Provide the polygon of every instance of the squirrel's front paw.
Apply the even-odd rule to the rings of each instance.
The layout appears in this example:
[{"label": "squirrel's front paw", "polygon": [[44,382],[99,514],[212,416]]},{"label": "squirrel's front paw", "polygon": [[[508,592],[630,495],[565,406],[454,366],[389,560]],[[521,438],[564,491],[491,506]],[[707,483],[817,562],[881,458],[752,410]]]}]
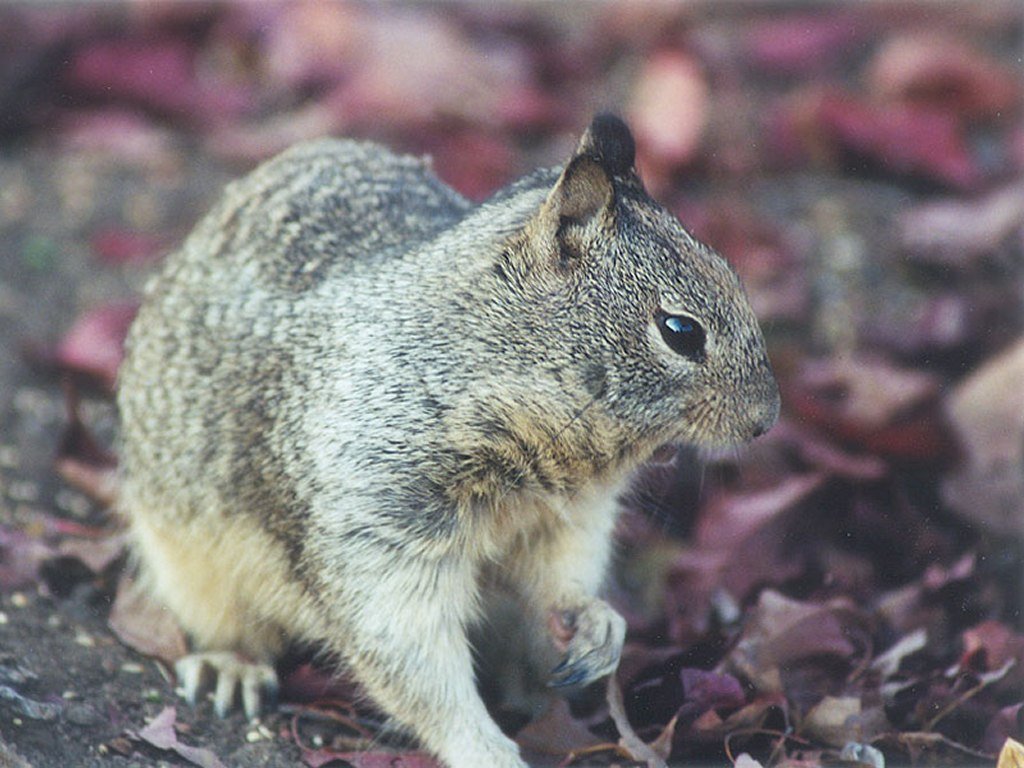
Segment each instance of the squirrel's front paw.
[{"label": "squirrel's front paw", "polygon": [[603,600],[593,599],[579,607],[553,610],[549,618],[549,625],[556,644],[566,652],[562,660],[552,671],[548,686],[563,687],[588,684],[614,671],[618,665],[624,641],[626,628],[625,620]]},{"label": "squirrel's front paw", "polygon": [[278,688],[276,671],[269,665],[247,661],[234,652],[226,651],[215,651],[189,654],[178,660],[174,666],[179,683],[179,693],[194,705],[200,696],[212,687],[215,713],[221,717],[227,716],[235,706],[236,698],[240,688],[244,713],[251,719],[258,716],[264,707],[272,707],[276,699]]}]

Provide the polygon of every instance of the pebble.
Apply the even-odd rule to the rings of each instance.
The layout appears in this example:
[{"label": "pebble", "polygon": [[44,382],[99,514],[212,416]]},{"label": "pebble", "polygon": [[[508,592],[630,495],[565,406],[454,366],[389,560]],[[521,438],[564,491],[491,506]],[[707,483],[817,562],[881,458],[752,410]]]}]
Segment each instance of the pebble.
[{"label": "pebble", "polygon": [[65,719],[69,722],[82,726],[95,726],[104,721],[104,719],[93,707],[87,704],[76,702],[66,706],[64,710]]},{"label": "pebble", "polygon": [[91,504],[82,494],[62,488],[56,495],[54,501],[60,509],[67,512],[76,517],[81,518],[87,516],[91,509]]},{"label": "pebble", "polygon": [[121,665],[120,670],[123,672],[131,674],[141,674],[144,670],[143,666],[134,662],[127,662]]},{"label": "pebble", "polygon": [[5,612],[0,611],[0,625],[5,625],[9,622],[9,618]]},{"label": "pebble", "polygon": [[9,468],[16,468],[19,464],[17,449],[10,445],[0,445],[0,467]]},{"label": "pebble", "polygon": [[95,639],[81,631],[76,633],[74,640],[78,644],[85,647],[94,647],[96,643]]},{"label": "pebble", "polygon": [[38,484],[29,480],[18,480],[10,483],[6,492],[9,499],[16,502],[33,502],[38,500],[40,491]]},{"label": "pebble", "polygon": [[28,598],[23,592],[15,592],[11,594],[10,599],[11,605],[17,608],[25,607],[28,603]]}]

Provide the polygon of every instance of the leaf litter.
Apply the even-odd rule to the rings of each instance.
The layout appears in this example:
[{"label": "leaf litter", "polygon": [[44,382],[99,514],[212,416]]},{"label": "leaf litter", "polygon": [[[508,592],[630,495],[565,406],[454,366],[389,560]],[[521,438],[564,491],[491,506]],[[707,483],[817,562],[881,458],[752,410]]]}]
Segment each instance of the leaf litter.
[{"label": "leaf litter", "polygon": [[[730,760],[739,767],[979,762],[1006,768],[1024,763],[1024,643],[1021,623],[1024,472],[1020,361],[1024,322],[1023,88],[1008,38],[1024,29],[1019,9],[998,3],[964,17],[955,8],[875,7],[810,6],[785,13],[721,14],[612,2],[565,20],[540,9],[455,7],[446,15],[426,7],[317,4],[140,7],[129,13],[9,8],[1,64],[17,60],[37,97],[27,102],[0,77],[0,98],[20,139],[32,145],[53,125],[48,147],[165,173],[209,161],[244,168],[300,139],[327,132],[352,134],[433,155],[440,174],[477,200],[530,167],[558,162],[594,109],[616,104],[633,121],[643,173],[660,198],[734,263],[750,288],[784,393],[784,416],[774,431],[740,455],[707,455],[699,472],[685,458],[644,472],[620,526],[623,562],[612,597],[630,624],[629,644],[607,694],[554,704],[516,732],[521,746],[538,759],[582,765]],[[169,664],[187,648],[179,630],[120,573],[124,541],[106,517],[69,522],[21,506],[0,516],[0,592],[9,597],[34,587],[52,595],[105,594],[111,631],[136,652]],[[284,670],[285,712],[316,725],[317,745],[296,729],[280,728],[271,740],[298,745],[307,765],[434,765],[406,745],[367,743],[380,722],[363,716],[358,691],[331,682],[330,667],[305,660]],[[87,400],[111,392],[137,295],[93,294],[56,344],[16,337],[33,361],[83,386]],[[137,206],[84,222],[76,236],[95,273],[143,274],[171,243]],[[115,458],[92,433],[73,391],[57,472],[101,508],[116,500]],[[128,753],[140,745],[201,765],[222,764],[213,751],[180,740],[175,707],[151,708],[149,726],[125,729]],[[9,680],[0,711],[50,701]],[[0,208],[15,223],[29,214],[12,183]],[[816,203],[801,202],[789,180],[809,177]],[[843,212],[877,214],[876,225],[843,224]]]}]

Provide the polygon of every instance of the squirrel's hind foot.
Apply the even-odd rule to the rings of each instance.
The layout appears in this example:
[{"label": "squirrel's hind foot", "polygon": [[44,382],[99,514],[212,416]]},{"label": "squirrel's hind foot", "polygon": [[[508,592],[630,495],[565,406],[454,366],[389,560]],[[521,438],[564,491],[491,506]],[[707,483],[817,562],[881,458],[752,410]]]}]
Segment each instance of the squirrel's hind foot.
[{"label": "squirrel's hind foot", "polygon": [[184,656],[175,663],[175,671],[179,684],[178,692],[191,704],[196,704],[200,697],[212,689],[215,713],[224,718],[234,709],[240,690],[243,710],[248,719],[258,718],[260,712],[275,707],[278,690],[278,679],[274,668],[268,664],[249,661],[232,651],[211,651],[194,653]]}]

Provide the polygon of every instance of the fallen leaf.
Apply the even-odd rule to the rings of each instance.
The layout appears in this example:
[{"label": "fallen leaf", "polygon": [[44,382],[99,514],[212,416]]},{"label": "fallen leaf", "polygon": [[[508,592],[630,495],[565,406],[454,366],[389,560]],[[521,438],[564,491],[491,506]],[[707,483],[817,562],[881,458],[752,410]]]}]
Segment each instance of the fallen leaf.
[{"label": "fallen leaf", "polygon": [[962,461],[942,484],[943,499],[964,518],[996,533],[1024,537],[1024,474],[1020,470],[1024,463],[1024,339],[988,361],[957,386],[946,401],[949,419],[962,445]]},{"label": "fallen leaf", "polygon": [[733,764],[734,768],[763,768],[763,764],[756,760],[748,753],[741,753]]},{"label": "fallen leaf", "polygon": [[601,740],[596,736],[581,722],[572,716],[566,699],[559,697],[551,700],[548,708],[519,731],[515,737],[515,741],[524,751],[546,755],[564,756],[600,744]]},{"label": "fallen leaf", "polygon": [[878,673],[884,681],[898,673],[903,660],[923,649],[927,643],[927,631],[923,628],[919,628],[903,636],[892,646],[872,660],[871,669]]},{"label": "fallen leaf", "polygon": [[[996,754],[1005,744],[1008,739],[1024,739],[1024,702],[1001,708],[988,724],[980,744],[982,750]],[[1024,764],[1020,767],[1024,768]]]},{"label": "fallen leaf", "polygon": [[923,179],[958,190],[972,190],[983,180],[981,170],[969,147],[960,123],[955,115],[929,106],[873,103],[864,98],[816,86],[786,96],[778,107],[768,112],[768,135],[774,149],[771,159],[774,165],[793,166],[810,161],[819,164],[845,163],[861,170],[866,162],[889,176]]},{"label": "fallen leaf", "polygon": [[673,50],[663,50],[652,55],[643,65],[635,81],[626,111],[632,129],[636,137],[638,162],[644,171],[656,175],[687,163],[696,155],[707,118],[709,96],[707,83],[698,63],[687,54]]},{"label": "fallen leaf", "polygon": [[145,742],[158,749],[173,752],[183,759],[201,768],[226,768],[211,750],[187,745],[179,741],[174,726],[176,718],[176,711],[174,707],[166,707],[141,730],[136,734],[129,734],[136,740]]},{"label": "fallen leaf", "polygon": [[738,709],[747,703],[747,697],[740,682],[733,676],[705,670],[684,667],[679,673],[683,688],[683,702],[678,714],[681,718],[693,718],[710,709],[720,713]]},{"label": "fallen leaf", "polygon": [[78,91],[102,98],[157,111],[169,116],[192,119],[202,123],[215,123],[226,118],[235,118],[250,106],[251,94],[248,88],[232,82],[217,69],[205,69],[201,78],[196,71],[196,48],[185,38],[168,37],[148,39],[139,35],[132,37],[121,37],[93,40],[73,52],[67,64],[65,87],[73,92]]},{"label": "fallen leaf", "polygon": [[963,652],[959,663],[961,667],[980,672],[997,670],[1012,660],[1013,666],[1002,687],[1007,691],[1017,691],[1024,690],[1024,635],[1014,631],[1004,623],[994,620],[986,620],[962,632]]},{"label": "fallen leaf", "polygon": [[188,651],[184,634],[167,608],[157,602],[126,574],[122,574],[108,620],[111,629],[121,642],[142,654],[159,659],[170,667]]},{"label": "fallen leaf", "polygon": [[119,481],[116,471],[117,457],[98,442],[81,418],[79,393],[72,383],[68,383],[64,389],[67,414],[67,422],[62,433],[55,460],[55,470],[68,484],[77,489],[102,506],[111,508],[117,497]]},{"label": "fallen leaf", "polygon": [[304,750],[302,757],[304,763],[311,768],[315,768],[336,763],[342,763],[353,768],[440,768],[439,763],[433,758],[426,754],[411,752],[372,751],[360,752],[340,752],[326,749]]},{"label": "fallen leaf", "polygon": [[1024,744],[1008,737],[998,756],[996,768],[1024,768]]},{"label": "fallen leaf", "polygon": [[900,214],[899,221],[901,245],[909,256],[918,260],[966,269],[973,267],[981,257],[995,255],[1003,244],[1024,226],[1024,184],[1013,183],[976,200],[965,200],[954,198],[925,203]]},{"label": "fallen leaf", "polygon": [[870,29],[862,16],[845,12],[838,6],[825,6],[820,9],[759,18],[750,30],[743,35],[743,46],[748,64],[754,72],[790,75],[804,75],[809,71],[820,72],[836,64],[854,47],[862,44]]},{"label": "fallen leaf", "polygon": [[842,441],[857,445],[876,455],[921,462],[947,460],[954,451],[954,444],[942,417],[938,397],[940,380],[934,375],[915,369],[900,367],[879,357],[850,356],[806,361],[795,378],[789,382],[786,400],[793,415]]},{"label": "fallen leaf", "polygon": [[758,603],[748,616],[739,639],[721,664],[721,668],[749,680],[758,693],[772,693],[785,691],[791,699],[795,694],[794,689],[786,690],[783,684],[783,675],[795,671],[800,663],[831,659],[847,665],[854,663],[858,652],[862,652],[869,636],[866,618],[846,600],[836,599],[824,603],[804,602],[790,599],[773,590],[767,589],[761,593]]},{"label": "fallen leaf", "polygon": [[153,261],[165,248],[165,240],[150,233],[114,227],[109,227],[95,231],[90,240],[90,245],[98,261],[105,265],[143,264]]},{"label": "fallen leaf", "polygon": [[956,114],[967,120],[1007,119],[1021,108],[1022,91],[1019,73],[1006,68],[952,34],[934,31],[914,32],[892,35],[876,52],[867,67],[866,78],[869,91],[884,99],[925,104]]},{"label": "fallen leaf", "polygon": [[44,562],[56,555],[55,549],[38,538],[27,534],[23,531],[0,525],[0,590],[7,592],[26,587],[38,581],[40,569]]},{"label": "fallen leaf", "polygon": [[81,315],[72,325],[49,358],[59,369],[97,381],[108,391],[113,391],[119,366],[123,357],[123,345],[129,327],[138,309],[138,304],[134,302],[122,303],[113,303],[97,307]]}]

